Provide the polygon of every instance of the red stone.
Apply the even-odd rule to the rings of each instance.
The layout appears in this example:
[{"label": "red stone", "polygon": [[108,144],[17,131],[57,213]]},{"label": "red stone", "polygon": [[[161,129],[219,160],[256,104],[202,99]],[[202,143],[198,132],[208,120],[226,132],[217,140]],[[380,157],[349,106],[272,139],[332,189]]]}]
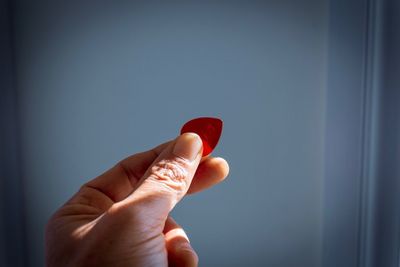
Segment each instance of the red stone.
[{"label": "red stone", "polygon": [[203,157],[209,155],[214,149],[216,147],[222,132],[222,128],[223,124],[222,120],[218,118],[206,117],[199,118],[193,119],[184,124],[181,130],[181,134],[189,132],[195,133],[199,135],[202,140],[203,144]]}]

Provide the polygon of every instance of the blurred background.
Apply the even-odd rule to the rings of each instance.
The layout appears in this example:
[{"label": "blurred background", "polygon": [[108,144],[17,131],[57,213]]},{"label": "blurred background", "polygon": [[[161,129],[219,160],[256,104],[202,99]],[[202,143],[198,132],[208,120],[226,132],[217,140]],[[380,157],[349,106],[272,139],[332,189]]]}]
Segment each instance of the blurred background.
[{"label": "blurred background", "polygon": [[185,198],[172,213],[186,230],[200,258],[200,266],[399,266],[400,222],[399,181],[399,127],[400,87],[399,74],[400,4],[394,0],[375,1],[370,0],[192,1],[2,1],[0,14],[1,60],[1,145],[0,266],[44,266],[44,227],[50,215],[87,181],[95,177],[126,156],[145,150],[176,136],[184,122],[198,116],[215,116],[224,119],[224,132],[214,155],[225,157],[231,165],[230,176],[225,182],[203,193]]}]

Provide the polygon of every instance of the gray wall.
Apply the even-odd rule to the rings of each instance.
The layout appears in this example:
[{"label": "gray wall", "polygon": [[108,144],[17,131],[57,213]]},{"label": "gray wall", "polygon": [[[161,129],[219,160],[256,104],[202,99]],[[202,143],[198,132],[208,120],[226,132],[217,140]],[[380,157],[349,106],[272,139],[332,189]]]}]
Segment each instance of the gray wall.
[{"label": "gray wall", "polygon": [[336,0],[330,2],[329,33],[329,49],[327,54],[328,58],[326,120],[324,166],[324,191],[323,266],[329,267],[344,266],[359,266],[360,224],[360,208],[362,204],[363,163],[364,143],[363,145],[366,106],[365,99],[366,92],[365,79],[365,72],[367,49],[366,41],[368,20],[366,16],[368,1],[360,0]]},{"label": "gray wall", "polygon": [[186,198],[174,211],[174,216],[188,231],[194,246],[199,252],[202,266],[251,266],[398,267],[400,247],[399,121],[400,5],[397,0],[273,1],[180,2],[128,1],[123,2],[89,1],[84,2],[3,0],[0,6],[0,87],[0,187],[0,266],[43,266],[43,229],[48,217],[86,181],[94,177],[125,156],[148,148],[176,136],[182,123],[193,117],[208,115],[221,117],[225,122],[224,134],[215,154],[226,157],[232,166],[228,181],[204,193]]},{"label": "gray wall", "polygon": [[330,2],[330,26],[329,41],[326,131],[325,142],[324,213],[323,240],[323,266],[400,267],[400,172],[399,168],[400,152],[399,140],[400,124],[400,55],[399,51],[400,43],[400,3],[396,0],[356,0],[352,1],[339,0]]},{"label": "gray wall", "polygon": [[255,2],[147,2],[80,3],[69,1],[32,2],[19,0],[15,6],[15,39],[21,135],[23,181],[26,201],[26,224],[30,267],[43,265],[43,228],[49,215],[77,190],[81,184],[105,170],[123,157],[150,147],[176,136],[182,123],[193,117],[208,115],[221,117],[225,123],[224,133],[216,154],[226,157],[232,166],[229,180],[205,193],[187,198],[174,212],[175,217],[187,230],[204,266],[319,266],[321,253],[322,197],[325,100],[325,86],[327,38],[327,2],[314,0],[299,1],[295,0]]},{"label": "gray wall", "polygon": [[12,12],[11,5],[6,1],[0,0],[0,266],[23,266],[25,257],[24,240],[23,199],[20,169],[18,162],[19,158],[18,133],[17,96],[15,88],[15,82],[13,58],[14,54],[12,36]]},{"label": "gray wall", "polygon": [[400,157],[400,49],[400,2],[395,0],[389,0],[381,7],[382,17],[382,32],[380,81],[378,122],[379,135],[376,139],[377,145],[376,175],[375,180],[376,187],[374,192],[376,196],[376,204],[374,212],[375,217],[373,242],[375,251],[371,266],[400,266]]}]

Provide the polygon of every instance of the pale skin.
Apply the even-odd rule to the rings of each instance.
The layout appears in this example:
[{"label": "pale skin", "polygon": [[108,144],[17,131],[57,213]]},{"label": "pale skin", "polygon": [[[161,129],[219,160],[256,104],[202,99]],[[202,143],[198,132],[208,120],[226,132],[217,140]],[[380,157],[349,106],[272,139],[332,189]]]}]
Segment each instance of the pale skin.
[{"label": "pale skin", "polygon": [[229,169],[227,162],[221,158],[208,157],[202,158],[202,142],[198,135],[191,133],[186,133],[153,149],[126,158],[109,170],[82,186],[80,190],[51,217],[46,229],[46,262],[48,267],[79,266],[112,266],[116,267],[125,266],[197,266],[199,259],[183,229],[175,222],[169,214],[174,207],[185,195],[199,192],[220,182],[228,175]]}]

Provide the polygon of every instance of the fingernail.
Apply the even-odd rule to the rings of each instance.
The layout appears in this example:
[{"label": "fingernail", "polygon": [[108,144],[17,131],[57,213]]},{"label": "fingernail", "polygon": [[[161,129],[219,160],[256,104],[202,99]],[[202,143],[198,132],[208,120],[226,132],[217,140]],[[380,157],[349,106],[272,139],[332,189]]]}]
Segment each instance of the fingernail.
[{"label": "fingernail", "polygon": [[195,160],[197,156],[201,151],[202,147],[202,141],[200,137],[196,134],[192,133],[185,133],[178,137],[173,150],[174,155],[188,160],[191,161]]}]

